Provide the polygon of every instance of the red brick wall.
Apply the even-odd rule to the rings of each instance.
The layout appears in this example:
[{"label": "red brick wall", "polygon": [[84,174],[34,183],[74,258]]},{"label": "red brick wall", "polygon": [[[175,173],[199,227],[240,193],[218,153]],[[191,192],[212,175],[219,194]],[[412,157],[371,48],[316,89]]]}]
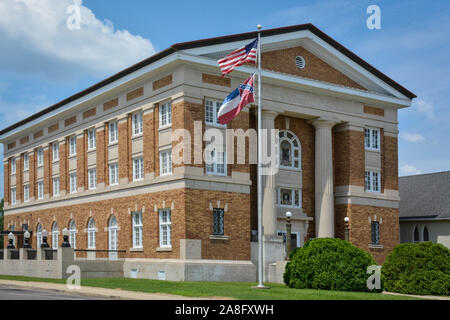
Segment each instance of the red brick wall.
[{"label": "red brick wall", "polygon": [[120,151],[118,155],[118,163],[119,179],[126,178],[128,177],[128,149],[129,145],[128,140],[129,140],[128,131],[128,120],[123,120],[118,123],[119,136],[118,139],[118,148]]},{"label": "red brick wall", "polygon": [[64,143],[60,143],[59,150],[59,172],[60,188],[60,192],[62,195],[63,191],[69,192],[68,183],[68,148],[69,142],[68,138],[65,138],[65,142]]},{"label": "red brick wall", "polygon": [[10,204],[10,161],[9,159],[5,165],[4,163],[4,204]]},{"label": "red brick wall", "polygon": [[383,152],[384,180],[385,180],[384,187],[387,189],[398,190],[398,138],[384,135],[383,142],[384,147]]},{"label": "red brick wall", "polygon": [[155,155],[157,152],[155,140],[157,134],[155,126],[155,119],[156,115],[155,112],[148,112],[143,114],[143,146],[144,168],[144,173],[150,173],[155,171]]},{"label": "red brick wall", "polygon": [[44,181],[43,179],[44,187],[44,196],[49,195],[51,191],[51,156],[50,151],[51,153],[51,148],[50,146],[43,150],[44,157],[43,155],[44,161],[44,168],[43,166],[44,172]]},{"label": "red brick wall", "polygon": [[334,156],[334,166],[335,186],[345,186],[349,185],[364,186],[365,166],[364,132],[351,130],[347,130],[345,131],[333,132]]},{"label": "red brick wall", "polygon": [[96,170],[97,184],[104,183],[105,183],[106,158],[106,153],[107,151],[105,147],[106,143],[106,139],[105,134],[106,131],[104,127],[100,130],[96,130]]},{"label": "red brick wall", "polygon": [[87,150],[86,141],[86,132],[84,132],[82,136],[77,138],[77,188],[81,188],[87,186],[85,185],[86,165],[86,148]]},{"label": "red brick wall", "polygon": [[29,186],[30,200],[34,198],[33,197],[37,198],[36,193],[35,191],[37,186],[36,181],[36,150],[34,150],[34,152],[29,154]]}]

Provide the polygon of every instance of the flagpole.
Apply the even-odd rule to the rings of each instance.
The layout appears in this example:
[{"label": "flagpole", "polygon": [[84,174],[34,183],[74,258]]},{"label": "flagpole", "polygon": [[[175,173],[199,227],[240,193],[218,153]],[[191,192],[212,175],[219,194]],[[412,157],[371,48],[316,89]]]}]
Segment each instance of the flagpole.
[{"label": "flagpole", "polygon": [[261,73],[261,31],[262,25],[257,25],[258,33],[258,45],[257,56],[258,64],[258,114],[257,112],[258,120],[258,149],[257,182],[257,193],[258,227],[258,252],[259,250],[258,259],[258,283],[257,288],[266,288],[263,283],[264,266],[263,263],[263,232],[262,205],[262,182],[261,178],[262,164],[262,124],[261,89],[261,80],[262,82]]}]

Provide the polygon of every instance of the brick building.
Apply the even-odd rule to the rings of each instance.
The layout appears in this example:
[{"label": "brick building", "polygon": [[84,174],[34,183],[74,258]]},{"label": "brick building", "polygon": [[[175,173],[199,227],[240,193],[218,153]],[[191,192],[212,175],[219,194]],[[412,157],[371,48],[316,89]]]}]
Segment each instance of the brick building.
[{"label": "brick building", "polygon": [[[208,128],[226,131],[217,121],[217,109],[225,97],[255,70],[254,65],[244,65],[225,78],[221,76],[216,60],[257,37],[255,32],[177,44],[1,131],[0,140],[4,145],[5,229],[19,231],[28,228],[32,233],[32,244],[35,248],[42,240],[42,230],[48,230],[50,247],[60,247],[64,227],[70,230],[70,242],[76,249],[125,250],[125,259],[131,263],[128,272],[136,271],[153,278],[151,264],[172,271],[170,263],[181,265],[188,261],[201,263],[207,272],[209,265],[238,266],[254,272],[255,249],[254,237],[257,226],[256,199],[256,166],[248,162],[237,164],[237,160],[213,150],[210,165],[193,159],[209,144],[201,138]],[[285,231],[285,212],[292,211],[293,246],[299,246],[312,237],[344,237],[344,217],[350,217],[350,241],[369,252],[380,262],[399,241],[397,149],[398,130],[397,109],[409,107],[415,95],[392,80],[310,24],[262,31],[263,107],[263,128],[280,129],[280,168],[277,175],[263,179],[265,239],[276,247]],[[178,129],[186,129],[192,136],[191,141],[182,139],[193,151],[182,156],[191,163],[175,163],[171,158],[180,139],[171,136]],[[226,128],[247,130],[256,127],[256,108],[252,105],[243,110]],[[221,164],[221,157],[228,158],[228,164]],[[270,262],[272,256],[267,250],[266,262]],[[273,254],[273,261],[281,257]]]}]

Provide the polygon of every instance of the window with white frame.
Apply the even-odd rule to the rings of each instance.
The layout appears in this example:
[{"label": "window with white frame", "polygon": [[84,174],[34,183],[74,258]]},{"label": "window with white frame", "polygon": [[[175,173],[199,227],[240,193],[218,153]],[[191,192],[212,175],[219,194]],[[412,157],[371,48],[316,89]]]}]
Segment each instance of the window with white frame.
[{"label": "window with white frame", "polygon": [[77,174],[75,173],[71,173],[69,177],[70,187],[70,193],[76,193],[77,191]]},{"label": "window with white frame", "polygon": [[133,181],[136,181],[141,180],[144,178],[143,159],[142,157],[138,157],[133,159]]},{"label": "window with white frame", "polygon": [[169,175],[172,174],[172,151],[170,148],[169,150],[161,151],[160,154],[160,174],[161,176],[165,175]]},{"label": "window with white frame", "polygon": [[30,170],[29,169],[29,155],[30,154],[26,153],[24,155],[24,171]]},{"label": "window with white frame", "polygon": [[277,202],[278,206],[282,207],[286,207],[301,208],[301,199],[302,195],[300,189],[295,189],[289,188],[281,187],[277,189]]},{"label": "window with white frame", "polygon": [[118,162],[109,164],[109,181],[110,185],[117,185],[118,183]]},{"label": "window with white frame", "polygon": [[55,177],[54,179],[53,177],[53,196],[59,196],[60,194],[60,182],[59,177]]},{"label": "window with white frame", "polygon": [[71,136],[69,139],[69,156],[75,156],[77,152],[77,140],[76,136]]},{"label": "window with white frame", "polygon": [[39,200],[44,199],[44,183],[45,182],[41,181],[39,182],[38,183],[38,198]]},{"label": "window with white frame", "polygon": [[380,149],[380,130],[378,129],[370,129],[366,128],[365,131],[365,148],[366,150],[370,150],[379,151]]},{"label": "window with white frame", "polygon": [[16,204],[16,188],[11,188],[11,204],[14,205]]},{"label": "window with white frame", "polygon": [[96,245],[96,231],[95,222],[93,218],[90,218],[90,219],[88,223],[88,249],[95,249]]},{"label": "window with white frame", "polygon": [[205,123],[208,124],[213,125],[226,126],[219,123],[218,117],[218,113],[223,102],[206,99],[205,102]]},{"label": "window with white frame", "polygon": [[280,158],[280,168],[287,168],[301,170],[301,148],[300,141],[296,135],[292,132],[288,130],[282,130],[279,132]]},{"label": "window with white frame", "polygon": [[133,212],[132,214],[133,234],[132,233],[133,239],[133,248],[142,248],[143,244],[142,238],[143,236],[142,212]]},{"label": "window with white frame", "polygon": [[160,242],[160,247],[171,247],[171,210],[169,209],[160,209],[159,212],[159,220]]},{"label": "window with white frame", "polygon": [[58,161],[59,159],[59,144],[58,142],[54,142],[53,144],[52,142],[52,149],[53,161]]},{"label": "window with white frame", "polygon": [[95,128],[93,128],[88,130],[88,150],[92,150],[96,148],[96,132]]},{"label": "window with white frame", "polygon": [[371,244],[374,245],[379,245],[380,243],[380,223],[377,221],[372,221],[371,224]]},{"label": "window with white frame", "polygon": [[376,171],[365,171],[365,191],[372,192],[381,192],[381,177],[380,172]]},{"label": "window with white frame", "polygon": [[15,174],[16,172],[16,160],[15,158],[11,158],[11,174]]},{"label": "window with white frame", "polygon": [[208,150],[206,160],[206,172],[210,174],[221,175],[226,175],[227,173],[226,156],[226,152],[218,151],[215,148],[211,150]]},{"label": "window with white frame", "polygon": [[69,242],[72,248],[75,249],[76,249],[76,233],[77,233],[75,221],[73,220],[71,220],[69,224]]},{"label": "window with white frame", "polygon": [[52,234],[51,232],[52,238],[52,249],[58,249],[58,239],[59,233],[58,226],[56,222],[54,222],[52,228]]},{"label": "window with white frame", "polygon": [[142,111],[141,111],[134,113],[132,116],[132,130],[133,136],[142,134],[143,132],[143,115]]},{"label": "window with white frame", "polygon": [[171,125],[172,121],[171,103],[170,101],[160,105],[159,110],[159,126],[162,127],[168,126]]},{"label": "window with white frame", "polygon": [[93,169],[89,169],[88,172],[88,183],[89,190],[97,189],[96,188],[96,170],[95,168]]},{"label": "window with white frame", "polygon": [[25,184],[27,185],[24,185],[24,202],[28,202],[30,200],[29,197],[29,184]]},{"label": "window with white frame", "polygon": [[117,121],[113,121],[109,123],[109,142],[110,144],[115,143],[118,141],[118,125]]},{"label": "window with white frame", "polygon": [[38,224],[36,230],[36,234],[37,248],[40,248],[43,241],[42,240],[42,225],[40,224]]},{"label": "window with white frame", "polygon": [[43,158],[43,149],[41,148],[40,147],[37,151],[37,166],[42,166],[44,161]]}]

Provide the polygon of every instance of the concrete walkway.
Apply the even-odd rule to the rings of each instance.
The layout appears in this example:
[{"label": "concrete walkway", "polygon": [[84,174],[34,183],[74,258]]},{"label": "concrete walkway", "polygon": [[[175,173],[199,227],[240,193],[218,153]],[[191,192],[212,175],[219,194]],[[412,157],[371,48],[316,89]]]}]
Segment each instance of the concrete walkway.
[{"label": "concrete walkway", "polygon": [[64,284],[40,282],[31,282],[8,280],[0,280],[0,285],[4,285],[32,289],[36,289],[56,291],[75,294],[77,295],[94,296],[112,299],[139,300],[226,300],[232,298],[218,297],[190,297],[161,293],[148,293],[129,291],[118,289],[112,289],[93,287],[83,286],[79,289],[70,289]]},{"label": "concrete walkway", "polygon": [[418,298],[424,299],[441,300],[450,300],[450,297],[438,296],[429,296],[417,295],[413,295],[398,293],[383,291],[383,294],[395,295],[400,296],[404,296]]}]

